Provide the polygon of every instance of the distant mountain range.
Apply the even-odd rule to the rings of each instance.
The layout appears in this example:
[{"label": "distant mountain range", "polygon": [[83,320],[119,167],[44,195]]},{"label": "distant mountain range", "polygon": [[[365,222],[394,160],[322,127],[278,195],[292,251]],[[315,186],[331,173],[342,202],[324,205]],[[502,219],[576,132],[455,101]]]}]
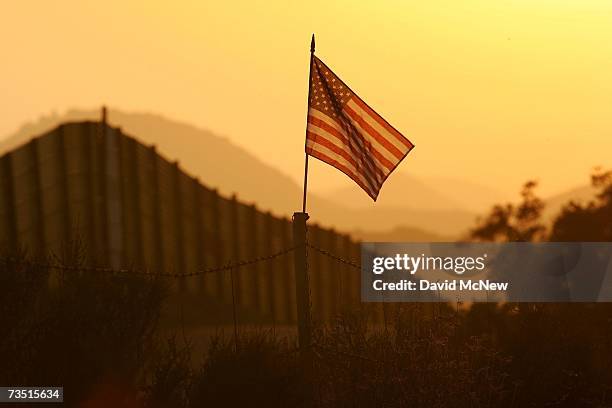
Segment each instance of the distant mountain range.
[{"label": "distant mountain range", "polygon": [[[478,213],[484,213],[484,209],[497,202],[508,201],[496,191],[472,183],[446,179],[433,179],[425,181],[398,172],[390,177],[383,189],[378,203],[373,204],[369,198],[349,181],[346,188],[324,194],[309,194],[309,211],[313,221],[347,232],[352,231],[355,236],[362,239],[421,241],[449,240],[459,236],[472,226]],[[256,203],[259,208],[287,217],[300,208],[302,193],[300,186],[284,173],[262,161],[244,149],[210,131],[148,113],[128,113],[111,109],[107,115],[111,125],[121,127],[124,132],[149,145],[156,144],[158,152],[170,160],[178,160],[182,169],[200,179],[203,184],[217,189],[224,195],[236,194],[241,201]],[[0,141],[0,154],[11,150],[63,122],[100,119],[100,112],[92,110],[71,110],[65,114],[42,117],[38,121],[24,125],[17,132]],[[559,196],[556,205],[574,194],[570,191],[568,196]]]},{"label": "distant mountain range", "polygon": [[373,231],[365,231],[358,229],[351,232],[352,236],[359,240],[369,242],[453,242],[458,237],[440,235],[424,230],[418,228],[402,226],[398,226],[390,230],[381,232]]},{"label": "distant mountain range", "polygon": [[324,197],[336,202],[343,202],[354,208],[366,208],[374,206],[383,206],[421,208],[427,208],[431,210],[449,210],[458,209],[470,212],[481,212],[489,208],[494,204],[511,199],[499,192],[487,187],[457,179],[434,177],[425,179],[402,173],[400,168],[391,175],[383,187],[380,195],[376,204],[357,186],[350,183],[345,187],[324,193]]}]

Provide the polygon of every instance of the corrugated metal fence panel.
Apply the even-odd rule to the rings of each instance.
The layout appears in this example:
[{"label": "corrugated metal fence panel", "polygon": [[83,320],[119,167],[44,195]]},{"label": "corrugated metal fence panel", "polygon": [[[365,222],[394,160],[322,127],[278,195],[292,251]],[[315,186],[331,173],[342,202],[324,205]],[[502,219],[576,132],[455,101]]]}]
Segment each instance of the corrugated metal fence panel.
[{"label": "corrugated metal fence panel", "polygon": [[[288,295],[286,299],[286,305],[285,307],[288,312],[287,316],[290,322],[297,322],[297,310],[295,306],[297,303],[295,290],[296,284],[295,270],[293,260],[291,256],[284,257],[285,263],[285,270],[289,272],[286,276],[286,280],[284,280],[285,291]],[[283,232],[283,239],[286,248],[293,245],[292,230],[293,227],[291,221],[283,218],[281,221]]]},{"label": "corrugated metal fence panel", "polygon": [[174,273],[179,272],[181,268],[176,243],[179,239],[178,226],[176,220],[178,201],[178,197],[175,186],[175,181],[174,168],[171,164],[156,155],[158,180],[157,195],[156,200],[158,204],[158,211],[160,234],[160,249],[163,254],[162,270]]},{"label": "corrugated metal fence panel", "polygon": [[[270,303],[270,312],[275,322],[282,323],[287,323],[293,320],[291,311],[294,307],[294,297],[295,293],[293,276],[293,266],[291,254],[271,260],[264,266],[267,277],[268,295]],[[287,235],[287,227],[290,226],[286,219],[273,217],[269,212],[266,216],[267,231],[263,241],[266,245],[263,251],[276,252],[285,249],[291,246],[291,237]]]},{"label": "corrugated metal fence panel", "polygon": [[[198,205],[197,186],[192,178],[181,172],[176,164],[175,169],[176,178],[177,196],[181,197],[178,208],[178,222],[181,226],[180,230],[181,238],[175,243],[181,247],[177,249],[182,260],[181,263],[182,272],[185,273],[202,269],[202,262],[200,259],[202,241],[197,236],[202,233],[197,231],[201,226],[201,218],[197,217]],[[185,288],[191,292],[202,292],[204,282],[202,278],[188,280]]]},{"label": "corrugated metal fence panel", "polygon": [[144,258],[141,226],[142,220],[140,204],[138,169],[138,159],[136,151],[137,142],[134,139],[125,137],[119,137],[118,148],[119,146],[122,199],[123,207],[122,215],[123,251],[123,262],[125,266],[133,266],[141,268],[144,266]]},{"label": "corrugated metal fence panel", "polygon": [[[344,311],[350,310],[359,304],[359,298],[354,295],[359,294],[359,284],[360,280],[359,271],[356,270],[348,266],[343,266],[339,272],[340,274],[340,291],[342,300],[341,305],[341,309]],[[340,241],[341,253],[344,258],[350,260],[355,258],[354,244],[348,235],[340,235]],[[357,258],[361,255],[357,252]]]},{"label": "corrugated metal fence panel", "polygon": [[14,211],[14,194],[12,168],[12,156],[9,154],[0,157],[0,249],[8,251],[15,251],[18,246]]},{"label": "corrugated metal fence panel", "polygon": [[12,165],[14,193],[14,204],[17,236],[19,237],[19,244],[30,253],[36,255],[42,255],[44,242],[43,223],[41,218],[39,197],[40,191],[37,162],[37,140],[33,141],[19,148],[11,153],[12,159],[11,163]]},{"label": "corrugated metal fence panel", "polygon": [[[240,203],[234,198],[231,203],[235,207],[234,232],[232,245],[233,249],[233,259],[249,259],[254,257],[254,246],[252,240],[252,209],[247,205]],[[257,304],[257,292],[253,290],[255,285],[254,266],[249,264],[249,266],[240,268],[234,272],[236,287],[236,295],[239,304],[249,308],[255,308]]]},{"label": "corrugated metal fence panel", "polygon": [[161,235],[158,214],[157,176],[156,155],[154,151],[139,144],[135,144],[135,154],[137,163],[136,170],[136,177],[138,181],[137,189],[139,205],[138,207],[139,213],[134,215],[140,218],[140,237],[142,248],[143,261],[152,271],[159,270],[156,265],[163,265],[163,256],[160,243]]},{"label": "corrugated metal fence panel", "polygon": [[[340,271],[344,267],[336,261],[328,257],[325,257],[325,264],[326,262],[324,273],[325,279],[321,288],[324,293],[324,295],[328,300],[329,308],[325,317],[325,321],[329,321],[340,312],[339,305],[340,298],[338,290],[339,286]],[[337,246],[337,235],[333,230],[325,229],[323,232],[323,241],[321,246],[331,252],[337,254],[339,254]]]},{"label": "corrugated metal fence panel", "polygon": [[[216,195],[217,200],[215,218],[213,221],[218,229],[217,240],[218,245],[217,249],[219,262],[216,264],[221,265],[229,263],[234,258],[237,245],[235,238],[234,227],[235,207],[232,201]],[[229,273],[217,274],[216,285],[217,283],[217,294],[220,300],[227,302],[231,302],[231,288],[229,278]]]},{"label": "corrugated metal fence panel", "polygon": [[[253,265],[253,276],[255,279],[254,289],[256,294],[256,301],[257,309],[264,317],[273,318],[274,314],[274,303],[270,293],[272,265],[272,262],[259,262]],[[255,257],[264,256],[270,252],[270,238],[271,233],[268,229],[267,213],[258,211],[254,204],[251,208],[251,212],[253,220],[253,229],[251,239],[251,245]]]},{"label": "corrugated metal fence panel", "polygon": [[111,267],[117,268],[123,265],[124,261],[124,236],[123,232],[124,222],[124,201],[122,183],[123,181],[120,148],[120,141],[121,135],[116,129],[106,128],[105,131],[104,146],[106,162],[104,167],[105,173],[106,218],[107,218],[106,236],[109,259]]},{"label": "corrugated metal fence panel", "polygon": [[[216,191],[205,188],[198,183],[195,189],[197,195],[198,205],[196,209],[198,228],[198,240],[196,250],[199,256],[202,268],[209,268],[221,265],[222,260],[220,234],[220,221],[218,217],[219,205],[219,197]],[[218,274],[207,274],[203,276],[203,292],[221,299],[221,293],[219,289],[224,278]]]},{"label": "corrugated metal fence panel", "polygon": [[87,207],[87,212],[90,219],[89,223],[90,227],[89,233],[90,243],[88,250],[95,263],[104,265],[108,265],[107,236],[106,202],[104,176],[105,159],[103,126],[99,123],[88,122],[81,126],[78,124],[68,124],[69,127],[76,126],[81,128],[81,137],[84,143],[84,163],[86,171],[86,183],[85,188],[87,193],[86,198]]},{"label": "corrugated metal fence panel", "polygon": [[[323,321],[327,307],[323,291],[321,289],[321,285],[323,284],[324,274],[323,269],[325,261],[320,253],[308,247],[307,252],[307,259],[309,276],[311,289],[312,317],[315,322],[319,322]],[[320,247],[321,245],[321,228],[316,224],[308,227],[308,239],[310,244]]]},{"label": "corrugated metal fence panel", "polygon": [[61,141],[62,134],[60,130],[56,130],[44,138],[39,139],[38,148],[38,166],[40,170],[40,189],[42,209],[42,216],[44,220],[44,232],[45,250],[59,254],[68,237],[66,232],[69,227],[66,223],[67,219],[67,211],[65,180],[66,181],[63,145]]},{"label": "corrugated metal fence panel", "polygon": [[[154,272],[190,272],[274,253],[292,245],[291,221],[285,218],[279,218],[232,198],[224,198],[181,171],[178,163],[171,163],[158,155],[154,147],[146,147],[120,131],[97,123],[86,122],[63,125],[0,158],[0,247],[15,250],[19,245],[38,255],[59,251],[65,242],[79,237],[95,261],[113,266],[147,268]],[[235,270],[235,292],[238,305],[280,323],[292,323],[296,321],[295,298],[295,276],[291,254]],[[340,312],[360,306],[359,271],[341,264],[310,248],[308,258],[314,319],[321,322],[328,321]],[[230,272],[209,274],[180,282],[176,288],[212,297],[226,303],[231,302]],[[359,259],[359,246],[348,237],[312,224],[308,232],[310,243],[329,250],[346,259]]]},{"label": "corrugated metal fence panel", "polygon": [[80,240],[85,245],[88,252],[93,252],[95,248],[94,237],[94,218],[93,209],[94,201],[91,196],[92,192],[90,166],[88,142],[89,136],[85,125],[77,126],[65,125],[60,128],[62,136],[65,161],[65,171],[66,203],[67,207],[65,210],[70,223],[66,227],[70,240]]}]

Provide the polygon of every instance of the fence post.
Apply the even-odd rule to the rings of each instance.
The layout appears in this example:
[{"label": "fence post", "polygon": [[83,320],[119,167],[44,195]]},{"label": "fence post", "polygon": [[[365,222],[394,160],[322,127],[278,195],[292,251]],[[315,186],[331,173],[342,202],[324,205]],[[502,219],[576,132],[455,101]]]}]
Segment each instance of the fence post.
[{"label": "fence post", "polygon": [[[308,214],[303,212],[297,212],[293,214],[293,242],[295,247],[294,254],[295,284],[297,309],[298,331],[298,337],[301,361],[306,379],[306,383],[311,384],[313,365],[312,334],[311,330],[312,326],[310,310],[310,292],[308,274],[306,262],[306,222],[308,218]],[[313,395],[306,395],[309,398]]]}]

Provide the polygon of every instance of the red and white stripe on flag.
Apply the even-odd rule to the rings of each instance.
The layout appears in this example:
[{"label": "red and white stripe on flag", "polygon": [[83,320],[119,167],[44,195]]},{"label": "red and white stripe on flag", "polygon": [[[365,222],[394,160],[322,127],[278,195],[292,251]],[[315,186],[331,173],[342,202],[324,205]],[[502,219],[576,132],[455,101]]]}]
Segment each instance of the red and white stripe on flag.
[{"label": "red and white stripe on flag", "polygon": [[357,183],[375,202],[382,186],[389,175],[412,149],[414,145],[372,109],[354,93],[317,57],[313,55],[310,82],[311,83],[306,138],[306,153],[342,171]]}]

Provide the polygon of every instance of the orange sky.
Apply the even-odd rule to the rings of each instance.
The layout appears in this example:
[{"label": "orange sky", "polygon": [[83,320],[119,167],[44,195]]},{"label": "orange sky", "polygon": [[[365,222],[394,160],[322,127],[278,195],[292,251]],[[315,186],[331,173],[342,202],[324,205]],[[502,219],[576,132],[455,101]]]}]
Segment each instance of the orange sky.
[{"label": "orange sky", "polygon": [[[312,32],[317,34],[317,54],[354,90],[416,144],[416,148],[402,164],[400,171],[417,175],[461,178],[494,187],[505,193],[515,193],[524,179],[539,177],[544,195],[587,182],[588,173],[594,165],[612,166],[612,2],[607,0],[425,1],[240,1],[57,1],[23,0],[4,4],[0,16],[0,138],[14,131],[24,121],[73,107],[90,108],[105,103],[124,110],[151,111],[204,127],[226,136],[301,182],[305,123],[309,40]],[[352,183],[344,175],[313,163],[310,181],[313,190],[323,190]]]}]

